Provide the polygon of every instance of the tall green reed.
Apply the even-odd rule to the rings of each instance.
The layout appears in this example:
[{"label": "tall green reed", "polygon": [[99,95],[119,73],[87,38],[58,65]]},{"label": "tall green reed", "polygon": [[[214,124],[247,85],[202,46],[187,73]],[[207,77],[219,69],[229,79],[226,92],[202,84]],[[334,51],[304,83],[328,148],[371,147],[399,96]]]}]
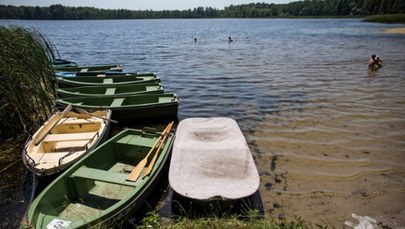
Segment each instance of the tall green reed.
[{"label": "tall green reed", "polygon": [[55,94],[54,80],[52,76],[53,72],[51,65],[51,61],[55,58],[55,52],[52,43],[43,35],[38,30],[12,26],[8,27],[1,26],[0,30],[0,127],[1,135],[8,137],[24,132],[29,133],[39,120],[44,121],[51,111],[54,102]]}]

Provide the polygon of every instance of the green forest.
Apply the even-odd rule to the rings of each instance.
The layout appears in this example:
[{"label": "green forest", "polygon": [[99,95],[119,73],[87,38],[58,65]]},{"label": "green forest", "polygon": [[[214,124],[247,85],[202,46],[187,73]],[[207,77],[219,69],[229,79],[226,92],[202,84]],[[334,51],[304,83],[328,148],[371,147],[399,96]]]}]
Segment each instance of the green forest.
[{"label": "green forest", "polygon": [[167,18],[264,18],[287,17],[319,17],[352,16],[363,16],[379,14],[392,14],[405,13],[405,0],[305,0],[293,2],[286,4],[278,4],[256,3],[237,5],[231,5],[222,9],[218,9],[210,7],[199,7],[187,10],[164,10],[160,11],[146,10],[132,10],[122,9],[114,10],[100,9],[92,7],[68,7],[58,4],[47,7],[12,6],[0,5],[0,19],[7,19],[49,20],[70,20],[93,19],[144,19]]}]

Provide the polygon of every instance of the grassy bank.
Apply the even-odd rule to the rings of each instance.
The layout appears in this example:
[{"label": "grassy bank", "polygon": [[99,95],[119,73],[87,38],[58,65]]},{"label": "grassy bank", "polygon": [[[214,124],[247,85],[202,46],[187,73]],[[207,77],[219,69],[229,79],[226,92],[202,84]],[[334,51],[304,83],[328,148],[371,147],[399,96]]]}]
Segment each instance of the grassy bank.
[{"label": "grassy bank", "polygon": [[[158,214],[154,212],[149,212],[142,222],[143,223],[136,228],[151,228],[174,229],[232,229],[236,228],[241,229],[302,229],[313,228],[306,225],[303,220],[299,219],[291,220],[282,219],[278,220],[273,218],[266,218],[262,219],[257,216],[257,212],[253,211],[252,210],[246,218],[242,219],[238,216],[234,216],[223,218],[200,218],[196,219],[180,218],[171,222],[162,224]],[[328,226],[316,225],[315,228],[326,229]]]},{"label": "grassy bank", "polygon": [[405,14],[387,14],[385,15],[374,15],[366,17],[363,21],[366,22],[387,23],[391,24],[395,23],[398,23],[405,24]]}]

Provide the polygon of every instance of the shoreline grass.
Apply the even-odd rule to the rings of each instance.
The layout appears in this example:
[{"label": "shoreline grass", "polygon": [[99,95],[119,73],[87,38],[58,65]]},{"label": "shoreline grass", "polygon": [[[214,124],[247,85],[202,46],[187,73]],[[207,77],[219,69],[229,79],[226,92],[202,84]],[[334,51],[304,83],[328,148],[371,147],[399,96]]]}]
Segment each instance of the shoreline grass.
[{"label": "shoreline grass", "polygon": [[54,103],[53,95],[55,94],[53,73],[50,62],[55,58],[53,47],[49,40],[37,30],[12,26],[10,27],[0,26],[0,43],[1,47],[0,54],[0,58],[2,65],[0,65],[0,78],[1,82],[0,87],[0,138],[6,138],[15,136],[22,132],[31,132],[34,123],[40,119],[45,120],[49,113]]},{"label": "shoreline grass", "polygon": [[[232,229],[236,228],[241,229],[305,229],[314,228],[307,225],[302,219],[298,218],[290,220],[284,219],[277,219],[269,217],[262,218],[257,216],[257,211],[250,211],[248,215],[244,218],[239,217],[238,214],[223,218],[212,217],[191,219],[184,217],[179,218],[169,222],[163,223],[158,213],[153,211],[148,213],[142,221],[141,225],[136,226],[136,228],[143,229],[151,228],[174,229],[185,229],[189,228],[196,229]],[[315,225],[315,228],[322,229],[326,229],[328,226],[319,225]]]}]

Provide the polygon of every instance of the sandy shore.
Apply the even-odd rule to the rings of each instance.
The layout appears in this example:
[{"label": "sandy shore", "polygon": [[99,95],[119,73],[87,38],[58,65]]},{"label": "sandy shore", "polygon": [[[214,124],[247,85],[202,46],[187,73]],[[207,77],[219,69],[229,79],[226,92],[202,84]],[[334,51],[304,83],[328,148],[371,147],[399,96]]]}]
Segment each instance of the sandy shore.
[{"label": "sandy shore", "polygon": [[387,34],[405,34],[405,28],[393,28],[389,29],[384,29],[383,32]]},{"label": "sandy shore", "polygon": [[[291,219],[297,216],[313,225],[320,224],[343,229],[345,221],[357,222],[350,217],[352,213],[362,216],[369,216],[375,218],[379,223],[379,228],[398,228],[405,227],[405,120],[403,114],[404,110],[398,106],[391,112],[384,109],[379,112],[368,112],[367,109],[351,108],[346,102],[342,105],[325,109],[315,109],[294,113],[289,112],[268,117],[259,127],[257,132],[253,134],[256,145],[255,156],[259,172],[261,176],[261,186],[260,191],[264,204],[266,213],[274,217]],[[395,107],[396,101],[390,101],[386,107]]]}]

